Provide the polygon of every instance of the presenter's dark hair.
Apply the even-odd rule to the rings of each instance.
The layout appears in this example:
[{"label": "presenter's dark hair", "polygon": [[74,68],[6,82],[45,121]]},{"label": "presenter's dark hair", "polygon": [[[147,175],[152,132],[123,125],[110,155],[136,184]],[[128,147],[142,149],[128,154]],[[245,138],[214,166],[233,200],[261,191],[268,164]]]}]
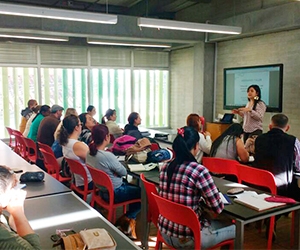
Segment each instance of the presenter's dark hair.
[{"label": "presenter's dark hair", "polygon": [[75,128],[75,127],[79,125],[79,120],[78,116],[72,114],[70,115],[65,117],[62,122],[62,126],[60,131],[59,140],[59,144],[62,145],[62,146],[67,144],[68,143],[68,139],[71,134],[72,134]]},{"label": "presenter's dark hair", "polygon": [[136,112],[132,112],[128,117],[128,123],[131,125],[133,125],[135,120],[138,118],[139,114]]},{"label": "presenter's dark hair", "polygon": [[247,93],[251,87],[252,88],[256,91],[257,95],[257,98],[254,98],[254,104],[252,109],[255,110],[256,110],[257,103],[261,101],[262,101],[261,98],[261,90],[259,86],[257,85],[250,85],[247,89]]},{"label": "presenter's dark hair", "polygon": [[107,126],[102,124],[98,124],[93,127],[91,137],[92,135],[92,141],[89,145],[90,153],[91,156],[95,156],[97,153],[97,146],[101,145],[105,139],[106,137],[109,133],[108,127]]},{"label": "presenter's dark hair", "polygon": [[228,136],[227,145],[227,150],[228,148],[229,143],[231,140],[235,140],[236,138],[240,138],[241,136],[244,132],[241,124],[237,123],[234,123],[228,127],[212,144],[210,154],[210,156],[214,157],[216,154],[218,149],[222,142],[223,142],[224,138]]},{"label": "presenter's dark hair", "polygon": [[175,174],[178,170],[179,165],[180,165],[184,162],[197,162],[197,161],[190,151],[192,150],[199,141],[199,135],[197,131],[192,127],[191,127],[186,126],[180,129],[179,129],[176,137],[174,141],[173,142],[172,147],[175,153],[175,157],[173,161],[168,165],[167,170],[167,185],[169,188],[172,178],[173,174]]}]

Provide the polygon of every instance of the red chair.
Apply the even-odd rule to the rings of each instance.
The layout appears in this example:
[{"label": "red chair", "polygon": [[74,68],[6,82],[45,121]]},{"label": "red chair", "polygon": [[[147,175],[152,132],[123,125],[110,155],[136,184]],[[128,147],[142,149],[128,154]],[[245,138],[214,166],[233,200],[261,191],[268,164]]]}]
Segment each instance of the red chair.
[{"label": "red chair", "polygon": [[[188,227],[193,232],[194,238],[194,249],[198,250],[201,249],[201,226],[197,216],[194,211],[190,208],[184,205],[177,203],[171,201],[161,197],[153,193],[152,193],[157,205],[160,215],[173,222]],[[230,247],[229,249],[233,249],[234,243],[234,239],[230,239],[222,242],[208,249],[214,249],[219,248],[226,245]]]},{"label": "red chair", "polygon": [[13,134],[13,129],[9,127],[6,127],[6,129],[9,135],[9,148],[10,146],[13,150],[15,146],[15,136]]},{"label": "red chair", "polygon": [[155,249],[161,249],[161,246],[164,241],[162,237],[158,228],[158,219],[159,213],[157,205],[155,200],[152,194],[151,193],[158,195],[158,192],[156,188],[155,184],[152,183],[147,181],[145,178],[143,173],[140,174],[140,179],[141,179],[145,188],[146,193],[148,201],[148,204],[147,221],[150,226],[151,221],[154,224],[157,229],[157,237]]},{"label": "red chair", "polygon": [[69,166],[72,173],[72,174],[76,174],[82,176],[84,183],[84,188],[83,190],[76,186],[75,184],[75,180],[72,181],[70,187],[70,189],[83,196],[83,200],[86,201],[87,201],[87,195],[93,192],[93,190],[89,190],[88,187],[88,179],[86,170],[82,164],[78,161],[72,159],[66,158],[66,160]]},{"label": "red chair", "polygon": [[[38,150],[41,151],[39,150],[44,149],[45,151],[50,153],[50,152],[54,155],[52,148],[48,145],[40,142],[36,142],[38,143]],[[43,156],[42,154],[38,152],[38,158],[42,160],[43,160]]]},{"label": "red chair", "polygon": [[36,143],[31,139],[29,138],[23,137],[24,142],[25,141],[27,152],[27,160],[31,162],[32,163],[36,163],[38,158],[38,154],[37,147]]},{"label": "red chair", "polygon": [[202,159],[202,163],[209,171],[209,172],[217,174],[234,175],[237,179],[238,183],[239,181],[239,177],[237,165],[240,163],[237,161],[228,159],[212,157],[203,157]]},{"label": "red chair", "polygon": [[[141,202],[141,199],[134,199],[122,202],[116,203],[114,203],[114,188],[111,180],[109,176],[103,171],[87,165],[88,170],[89,170],[93,180],[94,186],[93,192],[92,195],[91,206],[94,207],[95,203],[96,203],[107,210],[108,210],[108,214],[107,218],[111,223],[115,223],[116,219],[116,208],[122,206],[123,206],[123,213],[126,213],[126,206],[132,203]],[[105,187],[108,192],[109,196],[109,200],[108,202],[103,199],[102,198],[99,194],[100,187]]]},{"label": "red chair", "polygon": [[[252,184],[258,186],[268,188],[272,194],[277,194],[277,188],[275,178],[273,174],[271,172],[264,170],[252,167],[247,166],[242,164],[238,164],[237,167],[238,167],[238,171],[240,183],[244,182],[250,184]],[[275,216],[274,216],[270,218],[270,222],[268,240],[268,249],[271,249],[272,245],[272,241],[273,233],[275,222]]]},{"label": "red chair", "polygon": [[40,148],[40,152],[42,153],[44,160],[44,164],[48,174],[49,174],[53,177],[59,181],[63,183],[69,182],[71,181],[71,177],[62,177],[60,174],[60,167],[52,151],[46,151],[42,148]]},{"label": "red chair", "polygon": [[27,161],[27,148],[23,135],[19,132],[15,130],[14,129],[13,134],[15,137],[15,146],[14,151],[18,154],[24,159]]}]

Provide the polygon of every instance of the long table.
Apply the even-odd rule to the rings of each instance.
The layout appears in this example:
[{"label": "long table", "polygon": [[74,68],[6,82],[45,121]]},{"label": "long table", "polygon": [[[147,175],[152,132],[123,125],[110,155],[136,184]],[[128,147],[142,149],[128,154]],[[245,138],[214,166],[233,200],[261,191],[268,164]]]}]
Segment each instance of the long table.
[{"label": "long table", "polygon": [[[300,201],[295,204],[290,204],[267,210],[259,212],[257,211],[232,201],[232,204],[228,205],[225,205],[223,213],[229,217],[235,219],[236,223],[236,228],[235,249],[243,249],[244,235],[244,227],[246,224],[277,215],[282,214],[288,213],[295,210],[295,225],[294,229],[295,249],[300,249],[300,239],[299,235],[300,231]],[[147,224],[147,196],[144,187],[141,181],[139,181],[142,191],[142,196],[141,201],[142,205],[141,210],[141,214],[142,228],[141,226],[142,234],[142,245],[144,248],[148,248],[148,243],[149,227]],[[227,189],[228,190],[234,187],[242,187],[246,190],[253,190],[258,193],[262,193],[262,191],[241,184],[228,181],[217,177],[213,177],[215,183],[222,193],[227,193]],[[159,173],[158,169],[154,169],[154,170],[142,172],[129,172],[129,174],[139,178],[140,173],[144,173],[146,179],[154,184],[158,185],[159,181]]]},{"label": "long table", "polygon": [[85,229],[100,228],[105,228],[113,237],[117,243],[117,249],[141,249],[134,244],[131,240],[124,235],[112,224],[97,211],[91,207],[76,195],[72,192],[69,193],[65,193],[34,198],[25,200],[25,213],[34,231],[39,234],[41,243],[42,249],[51,249],[54,242],[50,239],[51,235],[55,234],[57,229],[72,229],[78,232]]},{"label": "long table", "polygon": [[[23,173],[29,171],[35,172],[40,171],[44,172],[45,177],[43,182],[26,182],[26,188],[24,189],[27,193],[26,198],[31,198],[67,192],[71,192],[71,190],[67,187],[45,172],[37,166],[26,161],[3,142],[0,139],[0,165],[5,165],[11,168],[15,168],[22,169]],[[22,173],[17,174],[18,179]]]}]

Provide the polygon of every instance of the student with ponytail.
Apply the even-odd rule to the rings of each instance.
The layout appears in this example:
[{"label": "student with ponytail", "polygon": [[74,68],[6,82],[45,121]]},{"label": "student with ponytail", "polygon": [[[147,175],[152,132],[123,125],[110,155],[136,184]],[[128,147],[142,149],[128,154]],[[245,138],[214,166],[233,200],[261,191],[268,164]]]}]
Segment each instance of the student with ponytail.
[{"label": "student with ponytail", "polygon": [[[93,127],[92,132],[92,141],[89,145],[90,152],[87,156],[87,160],[86,161],[89,165],[101,170],[108,174],[108,175],[112,181],[114,187],[114,191],[115,203],[141,198],[141,192],[140,187],[127,183],[123,177],[127,176],[127,171],[125,167],[119,162],[115,155],[108,151],[105,151],[105,149],[110,142],[110,135],[107,126],[102,124],[98,124]],[[129,205],[129,208],[127,212],[117,220],[116,225],[117,227],[131,238],[136,239],[135,227],[136,221],[136,217],[139,212],[141,207],[141,203],[134,203]],[[108,200],[108,194],[105,192],[100,192],[101,198]]]},{"label": "student with ponytail", "polygon": [[[88,190],[93,189],[93,184],[91,176],[88,170],[85,165],[86,156],[88,152],[88,146],[83,142],[78,141],[78,138],[81,132],[82,128],[82,124],[77,115],[70,114],[72,115],[66,116],[63,120],[62,125],[59,136],[59,143],[62,147],[63,156],[66,158],[72,159],[80,162],[86,170],[88,179]],[[75,182],[76,186],[82,189],[84,188],[84,181],[81,175],[74,174]]]},{"label": "student with ponytail", "polygon": [[[217,188],[214,183],[212,178],[206,168],[198,163],[195,158],[199,150],[199,134],[194,128],[189,127],[178,128],[178,133],[173,143],[173,149],[175,153],[175,159],[170,163],[163,166],[160,173],[159,193],[162,197],[189,207],[197,214],[201,224],[201,248],[207,248],[227,239],[231,239],[235,237],[235,226],[228,220],[219,218],[219,220],[210,220],[206,213],[220,214],[224,207]],[[160,215],[158,222],[160,232],[167,243],[175,248],[193,248],[194,244],[193,235],[189,228],[181,225],[180,226],[168,220]]]},{"label": "student with ponytail", "polygon": [[117,117],[116,112],[117,111],[113,109],[109,109],[105,112],[107,113],[102,117],[101,123],[107,126],[109,130],[109,132],[115,139],[123,135],[123,131],[118,125],[116,122]]}]

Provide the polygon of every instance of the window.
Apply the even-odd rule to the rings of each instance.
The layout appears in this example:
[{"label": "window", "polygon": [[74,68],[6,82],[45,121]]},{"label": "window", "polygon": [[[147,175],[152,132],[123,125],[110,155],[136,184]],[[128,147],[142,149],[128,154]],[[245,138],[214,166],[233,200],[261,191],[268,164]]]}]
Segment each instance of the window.
[{"label": "window", "polygon": [[[75,108],[79,114],[86,111],[87,105],[94,105],[96,109],[96,119],[100,122],[107,109],[112,108],[117,110],[117,123],[126,124],[128,115],[133,111],[140,112],[143,127],[168,127],[169,117],[169,83],[168,52],[138,51],[127,49],[101,47],[95,48],[48,45],[34,45],[28,44],[24,45],[12,44],[8,45],[0,43],[0,58],[6,58],[11,66],[6,66],[5,61],[0,61],[0,96],[1,100],[0,107],[0,138],[8,137],[5,126],[19,129],[21,118],[21,110],[25,108],[29,99],[36,99],[40,105],[45,104],[49,105],[58,104],[66,108],[71,107]],[[16,54],[22,55],[25,59],[21,61],[12,56]],[[39,57],[41,66],[37,64]]]}]

